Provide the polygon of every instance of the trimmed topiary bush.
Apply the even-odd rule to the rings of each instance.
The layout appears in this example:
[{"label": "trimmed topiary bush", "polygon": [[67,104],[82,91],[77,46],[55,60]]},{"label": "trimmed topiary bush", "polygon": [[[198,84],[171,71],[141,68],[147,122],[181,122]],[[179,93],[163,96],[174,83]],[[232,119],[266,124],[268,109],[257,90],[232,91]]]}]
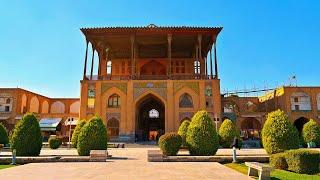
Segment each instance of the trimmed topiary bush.
[{"label": "trimmed topiary bush", "polygon": [[42,138],[39,123],[37,119],[34,114],[30,113],[26,113],[22,118],[16,125],[13,132],[11,139],[11,150],[17,149],[16,150],[16,155],[19,156],[39,156],[42,145]]},{"label": "trimmed topiary bush", "polygon": [[80,132],[78,136],[77,149],[79,155],[82,156],[87,156],[89,155],[91,150],[106,150],[107,148],[107,130],[100,117],[96,116],[94,116],[82,127]]},{"label": "trimmed topiary bush", "polygon": [[181,136],[182,140],[182,147],[187,147],[186,140],[186,136],[188,128],[190,124],[190,121],[188,120],[183,120],[183,121],[180,126],[178,130],[178,134]]},{"label": "trimmed topiary bush", "polygon": [[283,152],[286,150],[299,148],[299,134],[296,128],[292,125],[288,119],[288,117],[284,112],[280,110],[276,110],[268,114],[266,122],[264,124],[262,131],[262,140],[263,146],[267,153],[269,154],[273,154]]},{"label": "trimmed topiary bush", "polygon": [[50,137],[48,141],[49,143],[50,148],[53,149],[58,149],[62,143],[61,140],[55,137]]},{"label": "trimmed topiary bush", "polygon": [[78,136],[83,126],[85,125],[86,121],[84,120],[80,120],[77,124],[73,132],[71,142],[72,142],[72,146],[73,148],[77,148]]},{"label": "trimmed topiary bush", "polygon": [[285,158],[285,153],[276,153],[278,154],[273,154],[271,155],[269,160],[271,168],[272,167],[278,169],[286,170],[288,169],[288,165]]},{"label": "trimmed topiary bush", "polygon": [[285,155],[286,161],[288,165],[288,170],[291,171],[302,174],[310,174],[319,173],[320,171],[319,167],[320,157],[320,151],[301,149],[297,149],[299,150],[291,150],[286,152]]},{"label": "trimmed topiary bush", "polygon": [[9,143],[9,140],[7,131],[5,127],[1,122],[0,125],[0,144],[3,144],[4,145]]},{"label": "trimmed topiary bush", "polygon": [[213,155],[217,152],[219,145],[219,139],[214,127],[211,119],[206,111],[202,110],[203,111],[198,111],[193,117],[188,129],[187,133],[186,140],[190,154],[193,155]]},{"label": "trimmed topiary bush", "polygon": [[234,137],[238,137],[238,139],[240,139],[240,135],[239,131],[235,125],[231,120],[227,119],[225,119],[221,125],[219,129],[219,141],[221,146],[225,148],[230,148],[233,142],[234,138]]},{"label": "trimmed topiary bush", "polygon": [[182,143],[182,139],[180,135],[175,133],[167,133],[163,135],[162,135],[159,140],[158,144],[164,155],[171,156],[177,155],[178,152],[180,148]]},{"label": "trimmed topiary bush", "polygon": [[318,148],[319,146],[320,148],[320,126],[312,119],[311,119],[305,124],[304,125],[302,131],[302,137],[305,144],[312,142],[314,142]]}]

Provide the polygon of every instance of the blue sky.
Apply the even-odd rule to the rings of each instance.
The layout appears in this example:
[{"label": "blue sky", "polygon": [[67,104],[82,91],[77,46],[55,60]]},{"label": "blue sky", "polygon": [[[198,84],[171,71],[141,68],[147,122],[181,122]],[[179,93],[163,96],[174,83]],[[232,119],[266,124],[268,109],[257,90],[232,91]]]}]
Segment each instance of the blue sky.
[{"label": "blue sky", "polygon": [[221,81],[221,90],[241,89],[255,86],[260,87],[281,85],[287,82],[289,77],[293,75],[297,76],[298,85],[315,86],[320,86],[320,2],[315,0],[301,1],[296,0],[286,1],[273,0],[259,1],[250,0],[234,1],[213,0],[201,1],[155,0],[135,1],[124,0],[106,1],[81,0],[67,1],[63,0],[47,1],[19,1],[11,0],[1,2],[0,9],[0,87],[20,87],[52,97],[78,97],[80,93],[80,81],[82,77],[85,48],[85,42],[79,28],[84,27],[115,26],[143,26],[153,23],[157,25],[223,26],[224,28],[218,40],[218,47],[219,73]]}]

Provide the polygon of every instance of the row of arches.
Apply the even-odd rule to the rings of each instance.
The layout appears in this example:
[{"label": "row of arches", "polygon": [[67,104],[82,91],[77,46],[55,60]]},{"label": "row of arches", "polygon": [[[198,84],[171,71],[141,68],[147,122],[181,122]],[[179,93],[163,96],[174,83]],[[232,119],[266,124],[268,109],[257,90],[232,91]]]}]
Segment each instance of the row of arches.
[{"label": "row of arches", "polygon": [[[27,97],[24,93],[21,100],[21,113],[29,112],[40,113],[44,113],[44,114],[49,113],[49,112],[54,114],[55,113],[59,114],[60,113],[66,113],[66,104],[61,101],[56,101],[51,104],[51,107],[47,100],[45,100],[40,104],[40,101],[37,96],[33,96],[30,100],[29,105],[29,109],[27,109]],[[76,114],[79,113],[80,107],[80,101],[76,101],[71,104],[69,108],[69,112],[72,113]],[[40,111],[40,107],[41,105],[41,112]]]}]

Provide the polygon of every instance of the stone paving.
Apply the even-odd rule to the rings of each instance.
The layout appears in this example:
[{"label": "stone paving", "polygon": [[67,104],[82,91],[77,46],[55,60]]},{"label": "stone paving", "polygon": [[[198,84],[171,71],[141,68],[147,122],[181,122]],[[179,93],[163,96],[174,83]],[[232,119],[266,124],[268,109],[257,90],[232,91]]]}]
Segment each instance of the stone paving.
[{"label": "stone paving", "polygon": [[[147,162],[147,150],[158,148],[150,146],[150,147],[123,148],[117,149],[109,149],[109,153],[114,157],[127,157],[127,160],[109,160],[105,163],[86,162],[78,163],[35,163],[18,166],[17,167],[0,170],[0,179],[30,179],[34,180],[39,179],[119,179],[235,179],[239,180],[246,179],[250,179],[249,177],[215,162],[189,162],[185,163],[177,162],[160,162],[162,163]],[[68,149],[55,150],[43,149],[40,155],[55,155],[60,154],[72,156],[77,154],[75,150],[66,150]],[[218,153],[229,153],[229,150],[222,150]],[[246,152],[247,153],[254,153],[253,149]]]}]

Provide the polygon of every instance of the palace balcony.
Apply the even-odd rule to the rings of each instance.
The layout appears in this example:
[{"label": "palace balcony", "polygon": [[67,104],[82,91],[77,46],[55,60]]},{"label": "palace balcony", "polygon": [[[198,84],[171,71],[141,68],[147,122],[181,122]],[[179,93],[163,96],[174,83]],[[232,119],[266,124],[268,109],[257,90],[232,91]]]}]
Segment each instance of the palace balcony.
[{"label": "palace balcony", "polygon": [[95,75],[89,76],[91,75],[86,75],[85,80],[170,80],[168,79],[175,80],[197,80],[202,79],[204,80],[217,79],[216,76],[204,75],[171,75],[170,77],[166,75],[137,75],[133,76],[127,75]]}]

